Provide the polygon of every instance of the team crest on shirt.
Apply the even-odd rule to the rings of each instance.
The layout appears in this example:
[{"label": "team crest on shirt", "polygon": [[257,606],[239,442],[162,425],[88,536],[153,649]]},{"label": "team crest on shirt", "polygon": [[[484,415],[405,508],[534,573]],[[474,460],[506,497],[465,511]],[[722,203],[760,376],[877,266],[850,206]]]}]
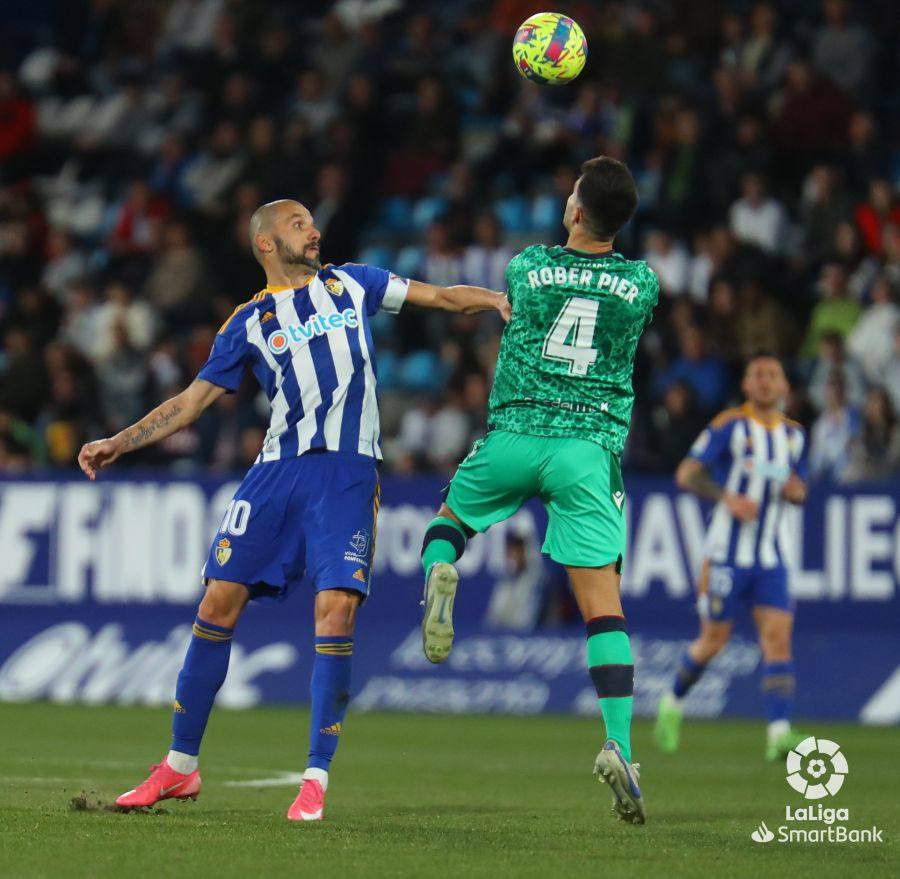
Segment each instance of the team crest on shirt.
[{"label": "team crest on shirt", "polygon": [[220,566],[224,566],[228,561],[232,554],[232,550],[229,538],[222,538],[215,547],[215,556],[216,560]]},{"label": "team crest on shirt", "polygon": [[343,282],[337,279],[329,278],[324,281],[324,285],[330,294],[336,297],[342,295],[344,288]]}]

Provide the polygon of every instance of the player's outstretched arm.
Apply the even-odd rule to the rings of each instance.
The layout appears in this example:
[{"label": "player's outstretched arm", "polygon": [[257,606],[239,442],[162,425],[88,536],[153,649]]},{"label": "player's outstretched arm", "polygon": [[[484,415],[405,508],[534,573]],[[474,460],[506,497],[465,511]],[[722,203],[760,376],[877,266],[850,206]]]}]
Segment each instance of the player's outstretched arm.
[{"label": "player's outstretched arm", "polygon": [[440,309],[448,311],[469,314],[490,310],[497,310],[506,322],[510,319],[511,308],[507,295],[481,287],[462,285],[443,287],[411,280],[406,298],[408,302],[425,307]]},{"label": "player's outstretched arm", "polygon": [[735,518],[744,522],[754,521],[758,513],[758,504],[753,499],[743,495],[725,491],[715,480],[702,462],[689,456],[681,462],[676,470],[675,479],[678,486],[683,490],[694,494],[701,498],[716,502],[723,502]]},{"label": "player's outstretched arm", "polygon": [[136,423],[112,437],[84,444],[78,456],[79,466],[91,481],[95,479],[97,471],[111,464],[123,454],[157,442],[169,436],[196,420],[203,411],[225,392],[224,388],[201,379],[197,379],[179,394],[161,404]]}]

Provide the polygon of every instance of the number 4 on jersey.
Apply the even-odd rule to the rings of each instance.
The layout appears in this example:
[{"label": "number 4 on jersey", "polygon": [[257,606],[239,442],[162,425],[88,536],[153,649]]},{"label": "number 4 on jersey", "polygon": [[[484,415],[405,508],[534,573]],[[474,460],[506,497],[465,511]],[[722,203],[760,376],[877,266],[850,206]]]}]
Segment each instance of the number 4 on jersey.
[{"label": "number 4 on jersey", "polygon": [[[597,349],[592,347],[598,309],[600,301],[579,297],[572,297],[566,301],[556,318],[544,341],[542,352],[544,358],[568,363],[570,375],[585,376],[597,357]],[[568,341],[574,335],[573,342]]]}]

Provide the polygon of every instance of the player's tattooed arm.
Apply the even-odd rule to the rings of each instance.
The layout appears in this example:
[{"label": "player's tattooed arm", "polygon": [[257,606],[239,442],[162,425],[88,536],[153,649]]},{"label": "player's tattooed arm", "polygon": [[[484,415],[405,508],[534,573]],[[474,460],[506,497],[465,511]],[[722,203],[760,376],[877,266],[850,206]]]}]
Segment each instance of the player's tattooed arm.
[{"label": "player's tattooed arm", "polygon": [[676,471],[676,482],[681,489],[692,493],[704,499],[716,502],[723,502],[734,517],[740,521],[747,522],[754,520],[758,512],[758,503],[747,496],[725,491],[714,479],[702,462],[694,458],[688,457],[683,460]]},{"label": "player's tattooed arm", "polygon": [[93,481],[98,470],[110,465],[122,455],[164,439],[196,420],[203,411],[223,393],[225,389],[198,378],[181,393],[161,404],[136,423],[112,437],[85,444],[79,453],[78,462],[84,473]]},{"label": "player's tattooed arm", "polygon": [[[122,445],[123,451],[131,451],[153,442],[154,434],[163,431],[185,411],[180,404],[173,399],[154,410],[133,426],[124,432]],[[160,438],[170,434],[163,433]],[[175,430],[179,429],[176,425]]]},{"label": "player's tattooed arm", "polygon": [[510,318],[511,308],[507,295],[485,288],[467,285],[461,285],[442,287],[417,281],[410,281],[407,299],[412,304],[454,312],[469,314],[496,309],[507,322]]}]

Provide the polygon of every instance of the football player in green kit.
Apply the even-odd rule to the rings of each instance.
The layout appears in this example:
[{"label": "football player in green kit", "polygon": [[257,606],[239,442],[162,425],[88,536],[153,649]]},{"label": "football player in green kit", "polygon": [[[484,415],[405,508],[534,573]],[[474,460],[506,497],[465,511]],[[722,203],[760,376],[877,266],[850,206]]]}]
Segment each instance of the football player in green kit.
[{"label": "football player in green kit", "polygon": [[632,381],[636,348],[658,300],[659,282],[646,262],[627,260],[613,250],[613,239],[637,209],[637,190],[627,166],[611,157],[599,157],[586,162],[565,207],[566,245],[531,245],[511,260],[506,272],[512,316],[504,331],[489,403],[488,435],[476,443],[453,477],[446,500],[425,533],[422,554],[425,577],[423,640],[426,657],[435,664],[447,660],[453,641],[452,611],[459,576],[454,566],[469,537],[514,514],[529,498],[540,497],[550,518],[542,550],[567,569],[573,593],[586,625],[588,668],[599,698],[607,739],[595,762],[594,773],[612,787],[614,812],[625,821],[642,824],[646,816],[636,766],[632,764],[630,734],[633,699],[633,660],[618,587],[625,549],[624,492],[619,459],[628,433],[634,397]]}]

